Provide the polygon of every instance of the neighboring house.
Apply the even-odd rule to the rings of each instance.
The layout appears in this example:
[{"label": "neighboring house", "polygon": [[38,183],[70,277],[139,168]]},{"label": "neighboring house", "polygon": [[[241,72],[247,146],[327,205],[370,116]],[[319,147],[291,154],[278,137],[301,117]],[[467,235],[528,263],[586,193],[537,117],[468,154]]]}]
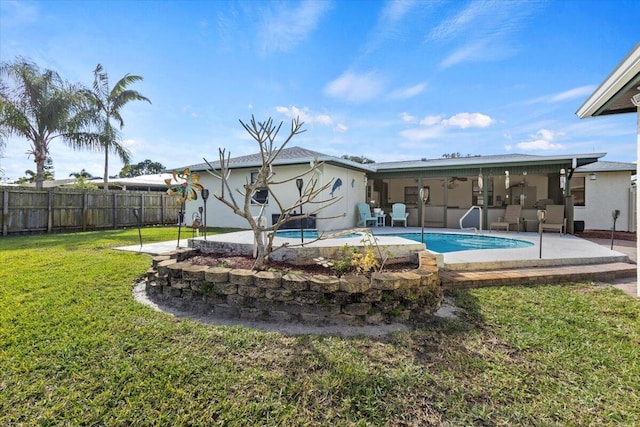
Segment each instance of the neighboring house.
[{"label": "neighboring house", "polygon": [[[171,178],[173,174],[167,173],[160,174],[143,175],[129,178],[108,178],[108,185],[109,189],[114,190],[143,191],[167,191],[167,186],[164,180]],[[104,178],[92,178],[92,179],[86,181],[94,184],[100,188],[104,188]]]},{"label": "neighboring house", "polygon": [[[172,176],[171,172],[162,174],[157,174],[145,175],[129,178],[109,178],[108,183],[109,190],[149,191],[166,192],[167,186],[164,181]],[[68,178],[66,179],[58,179],[43,182],[43,188],[69,187],[77,182],[77,178]],[[85,178],[85,183],[90,183],[100,188],[104,188],[104,181],[102,177]],[[28,187],[35,187],[35,184],[29,184]]]},{"label": "neighboring house", "polygon": [[[460,219],[471,206],[486,206],[482,228],[501,217],[507,204],[521,204],[528,231],[537,231],[536,211],[548,203],[565,204],[565,194],[586,197],[586,203],[577,210],[578,219],[610,217],[611,200],[605,205],[591,201],[592,193],[597,188],[595,184],[584,185],[584,175],[589,172],[580,170],[598,161],[605,153],[544,156],[515,154],[381,163],[365,165],[298,147],[290,147],[284,149],[274,165],[277,180],[282,181],[308,170],[311,161],[325,162],[316,174],[320,186],[332,181],[333,187],[326,190],[325,198],[329,198],[331,191],[341,200],[322,211],[314,226],[322,231],[350,228],[356,225],[356,205],[363,202],[370,203],[388,213],[395,202],[407,205],[408,226],[419,226],[421,215],[418,196],[420,187],[429,188],[429,201],[425,209],[425,225],[433,227],[458,228]],[[607,182],[608,194],[619,194],[623,200],[619,209],[624,210],[616,229],[623,230],[628,228],[628,209],[621,206],[627,202],[630,185],[629,167],[624,163],[623,170],[599,170],[600,182]],[[260,156],[257,154],[230,159],[230,185],[232,189],[241,189],[246,182],[250,182],[260,163]],[[248,228],[247,222],[211,196],[207,204],[207,226]],[[207,164],[189,165],[191,171],[200,173],[202,185],[213,193],[221,194],[221,182],[207,172]],[[299,196],[294,181],[273,188],[286,206],[293,204]],[[186,204],[186,223],[204,204],[200,199]],[[268,225],[272,225],[272,216],[280,213],[276,205],[267,202],[265,213]],[[589,223],[588,228],[611,228],[599,219]],[[567,217],[573,226],[573,209],[567,208]],[[259,205],[255,204],[253,210],[256,216],[259,212]],[[241,203],[241,194],[235,194],[236,200]],[[564,191],[561,187],[562,182],[566,183]],[[304,213],[312,209],[303,207]]]}]

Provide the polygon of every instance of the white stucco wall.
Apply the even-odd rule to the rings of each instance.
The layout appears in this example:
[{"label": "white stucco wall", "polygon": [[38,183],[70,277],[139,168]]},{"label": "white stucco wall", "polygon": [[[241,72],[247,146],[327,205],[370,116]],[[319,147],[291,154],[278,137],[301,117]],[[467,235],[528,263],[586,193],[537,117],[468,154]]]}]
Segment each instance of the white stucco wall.
[{"label": "white stucco wall", "polygon": [[[330,192],[337,179],[341,180],[342,184],[334,190],[334,196],[340,199],[335,203],[322,209],[317,215],[317,228],[322,231],[335,230],[354,227],[356,222],[356,204],[365,201],[365,173],[336,166],[324,164],[316,172],[319,187],[333,179],[333,183],[316,201],[325,200],[331,198]],[[207,227],[223,227],[249,229],[247,221],[234,213],[231,209],[217,200],[212,194],[222,195],[221,181],[215,178],[205,171],[199,172],[201,177],[200,181],[203,186],[211,191],[211,195],[207,202]],[[251,172],[256,172],[257,168],[233,169],[229,178],[230,186],[234,192],[233,196],[242,209],[245,198],[234,189],[242,189],[244,184],[250,179]],[[295,181],[289,182],[272,187],[283,206],[287,208],[297,201],[299,194]],[[292,178],[309,169],[309,164],[303,165],[279,166],[273,168],[276,173],[274,180],[283,181]],[[192,222],[192,216],[204,202],[199,195],[198,200],[186,203],[185,223],[189,226]],[[277,204],[271,201],[267,206],[264,212],[268,226],[272,225],[272,214],[279,214],[280,210]],[[325,205],[321,204],[307,204],[302,207],[305,214]],[[258,215],[260,209],[258,205],[252,205],[252,214]],[[305,185],[312,179],[310,174],[303,177]]]},{"label": "white stucco wall", "polygon": [[629,217],[629,193],[631,186],[631,172],[597,172],[597,180],[591,180],[588,174],[580,174],[576,173],[573,177],[585,177],[585,206],[574,206],[574,219],[585,221],[585,229],[590,230],[610,230],[613,223],[611,211],[617,209],[621,210],[620,216],[616,222],[616,230],[621,231],[628,231]]}]

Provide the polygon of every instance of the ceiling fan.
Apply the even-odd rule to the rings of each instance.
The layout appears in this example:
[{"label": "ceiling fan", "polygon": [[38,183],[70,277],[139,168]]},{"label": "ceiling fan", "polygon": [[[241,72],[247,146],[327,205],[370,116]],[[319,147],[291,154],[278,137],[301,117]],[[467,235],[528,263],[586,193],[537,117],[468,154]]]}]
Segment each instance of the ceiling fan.
[{"label": "ceiling fan", "polygon": [[[469,179],[466,177],[454,177],[456,176],[448,178],[447,183],[447,187],[448,189],[452,189],[457,188],[458,184],[458,182],[465,182]],[[443,181],[443,187],[444,185],[445,180],[441,180]]]}]

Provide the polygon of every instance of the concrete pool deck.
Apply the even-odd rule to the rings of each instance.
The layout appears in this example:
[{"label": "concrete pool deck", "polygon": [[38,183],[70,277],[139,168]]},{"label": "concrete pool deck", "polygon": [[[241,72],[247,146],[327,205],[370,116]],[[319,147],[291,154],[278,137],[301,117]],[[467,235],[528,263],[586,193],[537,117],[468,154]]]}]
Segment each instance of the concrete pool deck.
[{"label": "concrete pool deck", "polygon": [[[502,232],[485,230],[477,234],[524,240],[534,244],[530,247],[512,249],[494,249],[472,250],[439,254],[441,268],[453,272],[471,272],[501,270],[509,270],[520,271],[522,275],[532,275],[532,268],[550,268],[548,272],[540,271],[541,277],[547,277],[551,274],[560,275],[559,267],[584,265],[583,272],[592,271],[597,273],[599,269],[603,272],[609,268],[623,272],[620,277],[626,277],[621,286],[628,294],[636,296],[637,282],[630,277],[630,269],[635,271],[637,256],[634,242],[614,241],[614,250],[610,250],[610,241],[602,239],[587,240],[570,235],[561,235],[557,233],[544,233],[542,239],[542,258],[540,258],[539,233],[523,232]],[[385,245],[405,242],[415,244],[416,242],[388,235],[402,233],[421,233],[420,227],[382,227],[371,229],[374,235],[380,237],[379,243]],[[154,254],[168,252],[176,249],[177,241],[172,241],[130,246],[117,249]],[[232,233],[209,235],[206,240],[215,241],[230,241],[243,244],[253,244],[253,236],[251,230]],[[425,232],[456,233],[475,234],[472,232],[449,229],[425,228]],[[349,244],[354,245],[361,241],[360,237],[340,239],[339,245]],[[318,241],[311,243],[305,243],[305,246],[335,246],[334,242]],[[188,247],[188,238],[180,240],[180,247]],[[618,275],[613,278],[610,282],[619,281]],[[564,269],[567,277],[571,277],[569,270]],[[201,235],[197,240],[204,240]],[[603,276],[609,278],[613,276]]]},{"label": "concrete pool deck", "polygon": [[[522,267],[597,264],[620,262],[629,262],[629,255],[597,243],[570,235],[561,235],[557,233],[544,233],[542,239],[542,258],[540,258],[539,233],[523,232],[489,232],[485,230],[477,234],[523,240],[534,244],[523,248],[470,250],[440,254],[442,267],[451,270],[482,270],[498,268],[515,268]],[[416,242],[390,235],[401,233],[421,233],[420,227],[380,227],[372,230],[381,245],[416,244]],[[117,248],[121,250],[157,254],[177,249],[177,240],[124,247]],[[211,235],[207,236],[207,240],[213,242],[230,242],[253,245],[253,236],[250,230],[230,233]],[[312,243],[305,243],[305,246],[314,247],[337,246],[333,241],[320,240]],[[338,247],[345,244],[356,245],[360,243],[361,237],[341,238]],[[458,230],[426,228],[424,233],[462,233]],[[180,239],[180,247],[184,248],[189,247],[188,238]],[[296,239],[283,239],[277,238],[275,242],[284,241],[296,242]],[[203,235],[192,240],[204,240]],[[475,234],[472,232],[462,232],[466,234]]]}]

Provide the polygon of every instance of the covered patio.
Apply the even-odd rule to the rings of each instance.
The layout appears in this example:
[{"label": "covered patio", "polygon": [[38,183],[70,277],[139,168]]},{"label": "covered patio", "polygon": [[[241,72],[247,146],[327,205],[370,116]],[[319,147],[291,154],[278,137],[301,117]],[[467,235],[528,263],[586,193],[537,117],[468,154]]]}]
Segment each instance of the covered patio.
[{"label": "covered patio", "polygon": [[[566,205],[565,214],[567,221],[567,232],[573,233],[573,197],[584,197],[584,186],[577,185],[572,192],[572,178],[576,168],[595,162],[606,153],[594,153],[553,156],[539,156],[518,154],[435,159],[412,161],[381,163],[377,165],[376,172],[368,174],[367,199],[371,205],[389,213],[394,203],[405,203],[408,214],[407,226],[419,227],[424,217],[424,227],[460,228],[460,221],[473,205],[481,208],[480,221],[470,227],[489,229],[490,224],[499,220],[508,205],[521,205],[522,231],[537,231],[537,210],[545,208],[547,204]],[[421,188],[428,189],[428,200],[423,209],[419,194]]]}]

